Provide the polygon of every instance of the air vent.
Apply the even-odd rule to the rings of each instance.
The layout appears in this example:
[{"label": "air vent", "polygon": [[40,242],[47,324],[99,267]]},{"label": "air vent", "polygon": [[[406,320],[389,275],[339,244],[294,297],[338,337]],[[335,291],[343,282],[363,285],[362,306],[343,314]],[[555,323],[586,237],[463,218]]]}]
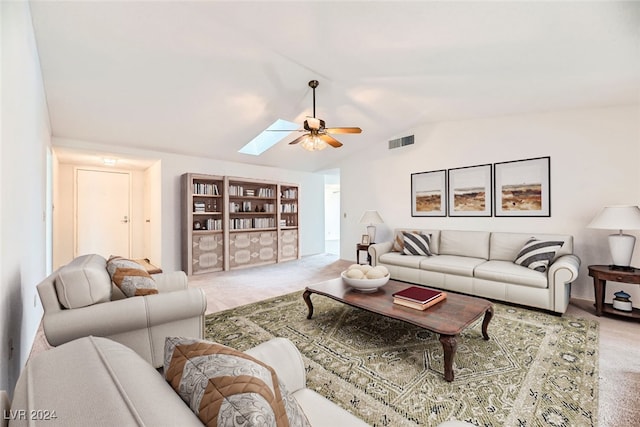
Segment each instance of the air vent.
[{"label": "air vent", "polygon": [[405,146],[414,144],[414,135],[409,135],[411,136],[408,136],[392,140],[389,141],[389,149],[393,149]]}]

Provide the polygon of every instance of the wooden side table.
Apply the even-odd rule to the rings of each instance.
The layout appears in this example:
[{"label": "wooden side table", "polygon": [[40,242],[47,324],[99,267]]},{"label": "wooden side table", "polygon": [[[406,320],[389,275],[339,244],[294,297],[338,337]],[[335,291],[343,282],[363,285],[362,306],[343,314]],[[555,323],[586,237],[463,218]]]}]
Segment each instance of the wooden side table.
[{"label": "wooden side table", "polygon": [[612,304],[607,304],[603,301],[605,300],[606,282],[609,281],[640,285],[640,269],[635,268],[630,271],[614,269],[606,265],[592,265],[588,267],[589,275],[593,277],[594,284],[596,315],[600,316],[604,313],[617,315],[635,319],[640,319],[640,309],[634,308],[629,312],[618,310],[613,308]]},{"label": "wooden side table", "polygon": [[134,259],[134,261],[143,266],[149,274],[158,274],[163,272],[164,271],[160,268],[150,263],[150,261],[147,257],[143,259]]},{"label": "wooden side table", "polygon": [[370,266],[371,264],[371,256],[368,251],[368,249],[370,245],[368,244],[357,243],[356,246],[356,263],[359,264],[360,256],[360,251],[366,251],[367,253],[367,262]]}]

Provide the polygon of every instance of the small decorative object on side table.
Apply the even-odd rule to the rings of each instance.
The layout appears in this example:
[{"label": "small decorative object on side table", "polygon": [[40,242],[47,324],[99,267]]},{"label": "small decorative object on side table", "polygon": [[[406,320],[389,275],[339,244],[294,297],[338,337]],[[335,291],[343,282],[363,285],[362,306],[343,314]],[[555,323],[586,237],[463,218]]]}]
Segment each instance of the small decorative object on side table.
[{"label": "small decorative object on side table", "polygon": [[[632,307],[630,311],[623,310],[619,308],[614,308],[614,304],[605,304],[606,284],[607,281],[612,281],[624,283],[640,285],[640,269],[632,268],[629,270],[620,270],[608,265],[592,265],[588,267],[589,275],[593,277],[594,284],[596,315],[600,316],[604,313],[617,315],[640,320],[640,310]],[[621,306],[628,306],[628,304],[624,304]],[[628,296],[625,298],[628,300]]]},{"label": "small decorative object on side table", "polygon": [[613,308],[619,310],[627,312],[633,311],[632,303],[630,299],[630,295],[623,291],[619,291],[614,293]]}]

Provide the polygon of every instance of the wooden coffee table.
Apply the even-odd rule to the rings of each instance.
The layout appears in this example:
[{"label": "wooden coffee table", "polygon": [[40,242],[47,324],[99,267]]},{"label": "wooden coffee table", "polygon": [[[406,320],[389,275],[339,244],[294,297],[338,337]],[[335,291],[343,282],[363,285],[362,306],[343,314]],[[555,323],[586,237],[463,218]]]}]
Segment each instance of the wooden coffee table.
[{"label": "wooden coffee table", "polygon": [[439,334],[444,353],[444,377],[446,381],[453,381],[454,377],[453,368],[453,362],[457,347],[457,337],[465,328],[484,315],[482,327],[482,333],[485,340],[489,339],[487,329],[493,314],[493,307],[492,303],[484,299],[447,292],[447,299],[423,311],[394,304],[392,294],[413,285],[391,280],[374,293],[364,293],[355,291],[339,278],[338,278],[306,287],[303,298],[308,307],[308,320],[313,316],[313,306],[311,300],[311,294],[316,294],[331,298],[342,303],[388,317],[410,323]]}]

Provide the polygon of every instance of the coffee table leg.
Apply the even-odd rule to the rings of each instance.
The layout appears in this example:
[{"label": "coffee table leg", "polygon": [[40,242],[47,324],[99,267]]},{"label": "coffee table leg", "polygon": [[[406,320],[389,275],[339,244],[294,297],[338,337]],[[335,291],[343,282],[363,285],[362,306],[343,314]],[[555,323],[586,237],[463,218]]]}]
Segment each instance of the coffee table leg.
[{"label": "coffee table leg", "polygon": [[311,318],[313,314],[313,306],[311,301],[310,296],[313,293],[309,291],[305,291],[303,294],[303,298],[308,308],[308,312],[307,319],[311,319]]},{"label": "coffee table leg", "polygon": [[491,320],[493,316],[494,310],[493,311],[493,306],[492,306],[486,310],[483,321],[482,326],[482,332],[484,340],[490,340],[487,330],[489,323]]},{"label": "coffee table leg", "polygon": [[453,362],[457,348],[457,342],[456,335],[447,335],[441,334],[439,339],[442,345],[444,353],[444,374],[445,380],[449,382],[453,381],[454,377],[453,368]]}]

